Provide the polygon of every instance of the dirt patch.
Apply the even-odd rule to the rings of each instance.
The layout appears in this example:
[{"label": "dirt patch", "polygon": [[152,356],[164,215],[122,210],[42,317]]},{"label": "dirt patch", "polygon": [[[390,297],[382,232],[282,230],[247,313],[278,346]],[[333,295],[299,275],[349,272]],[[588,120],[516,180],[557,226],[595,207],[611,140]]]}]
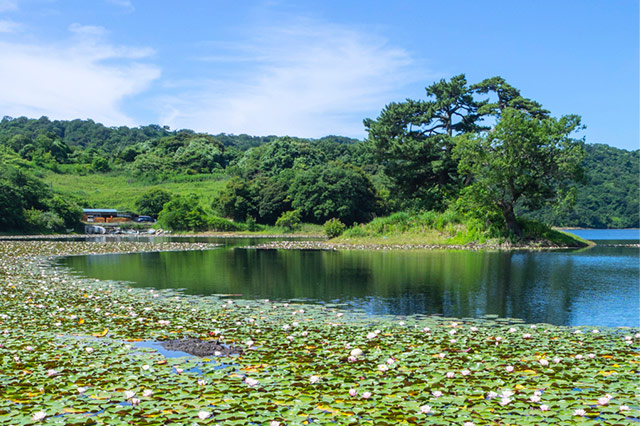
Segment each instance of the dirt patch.
[{"label": "dirt patch", "polygon": [[161,343],[162,347],[171,351],[179,351],[200,357],[209,356],[226,356],[234,354],[242,354],[242,348],[225,345],[216,340],[203,340],[196,338],[189,338],[187,339],[171,340],[165,341]]}]

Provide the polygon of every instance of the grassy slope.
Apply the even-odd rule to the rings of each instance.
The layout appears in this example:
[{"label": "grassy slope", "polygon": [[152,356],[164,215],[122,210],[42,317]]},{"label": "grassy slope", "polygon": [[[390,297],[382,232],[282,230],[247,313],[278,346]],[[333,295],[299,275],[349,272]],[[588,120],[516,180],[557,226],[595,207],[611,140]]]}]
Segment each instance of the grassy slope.
[{"label": "grassy slope", "polygon": [[209,206],[215,195],[219,193],[227,179],[215,174],[198,181],[171,181],[159,183],[153,183],[143,182],[128,174],[121,172],[100,173],[83,176],[75,174],[59,174],[49,171],[45,171],[41,174],[45,182],[52,185],[54,191],[64,196],[77,200],[83,207],[106,208],[113,208],[135,211],[135,201],[141,194],[150,189],[161,188],[175,194],[184,194],[195,193],[202,201],[203,206]]}]

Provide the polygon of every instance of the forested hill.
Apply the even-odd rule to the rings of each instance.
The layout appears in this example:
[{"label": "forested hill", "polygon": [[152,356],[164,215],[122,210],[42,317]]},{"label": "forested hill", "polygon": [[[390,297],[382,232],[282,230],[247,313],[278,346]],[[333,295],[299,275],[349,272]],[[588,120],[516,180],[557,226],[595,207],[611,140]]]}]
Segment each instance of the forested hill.
[{"label": "forested hill", "polygon": [[[0,123],[0,144],[17,147],[26,142],[32,143],[41,135],[61,142],[69,147],[80,147],[84,149],[93,149],[109,154],[113,154],[127,147],[152,140],[181,133],[195,134],[189,129],[171,131],[167,126],[151,125],[136,127],[121,126],[117,127],[107,127],[92,120],[51,120],[44,116],[38,119],[31,119],[24,117],[14,118],[5,116]],[[214,137],[226,147],[234,147],[242,152],[275,140],[278,136],[253,136],[244,134],[232,135],[221,133]],[[341,143],[355,143],[359,140],[338,136],[328,136],[321,140],[330,140]],[[18,137],[14,142],[10,142],[13,137]]]},{"label": "forested hill", "polygon": [[638,227],[640,222],[639,215],[639,204],[640,150],[628,151],[602,144],[586,144],[584,148],[586,153],[583,163],[587,183],[578,185],[576,204],[572,210],[559,216],[553,212],[551,208],[546,207],[530,216],[550,224],[558,226],[596,228],[625,228]]},{"label": "forested hill", "polygon": [[[298,191],[301,200],[311,197],[316,192],[305,194],[303,189],[312,187],[321,179],[362,180],[362,186],[371,197],[371,215],[380,215],[412,207],[394,189],[381,164],[376,159],[368,142],[339,136],[329,136],[316,140],[272,136],[216,135],[199,134],[189,130],[174,131],[157,125],[137,127],[108,127],[90,120],[74,120],[70,121],[5,117],[0,123],[0,167],[18,168],[37,177],[47,177],[47,186],[54,180],[50,176],[76,176],[74,185],[79,186],[78,180],[103,174],[129,182],[143,182],[163,187],[166,182],[192,182],[208,180],[213,183],[202,204],[209,207],[212,199],[218,199],[217,208],[224,210],[225,195],[235,194],[231,201],[236,202],[241,191],[254,191],[255,216],[271,205],[262,198],[270,196],[293,202]],[[628,151],[601,144],[586,144],[583,165],[587,183],[579,184],[574,208],[559,214],[547,207],[532,213],[521,213],[557,226],[604,228],[638,227],[640,223],[638,207],[640,150]],[[57,187],[59,195],[76,194],[74,201],[82,207],[103,207],[104,199],[92,199],[89,191],[86,196]],[[108,205],[131,207],[121,195],[119,199],[107,200]],[[46,204],[25,202],[24,209],[46,210]],[[16,185],[8,174],[0,177],[0,184],[8,188]],[[276,209],[261,219],[272,222],[282,212]],[[338,209],[331,199],[326,215]],[[319,212],[319,205],[309,206],[309,211]],[[184,194],[192,190],[185,183]],[[218,193],[224,184],[223,198]]]}]

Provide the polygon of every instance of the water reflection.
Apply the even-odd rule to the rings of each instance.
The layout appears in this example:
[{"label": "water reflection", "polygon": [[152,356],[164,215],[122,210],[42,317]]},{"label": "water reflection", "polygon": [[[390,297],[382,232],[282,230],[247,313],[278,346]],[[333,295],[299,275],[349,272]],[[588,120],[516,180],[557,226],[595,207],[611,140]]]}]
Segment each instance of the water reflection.
[{"label": "water reflection", "polygon": [[544,322],[566,325],[639,326],[638,249],[625,247],[597,247],[577,252],[495,252],[397,251],[383,252],[361,251],[334,252],[320,251],[281,251],[232,248],[240,243],[227,242],[228,247],[198,252],[173,252],[69,257],[62,262],[86,275],[94,278],[133,281],[135,286],[149,286],[157,288],[181,288],[189,294],[231,294],[246,298],[261,298],[341,303],[374,314],[439,314],[452,317],[477,317],[489,314],[522,319],[527,322]]}]

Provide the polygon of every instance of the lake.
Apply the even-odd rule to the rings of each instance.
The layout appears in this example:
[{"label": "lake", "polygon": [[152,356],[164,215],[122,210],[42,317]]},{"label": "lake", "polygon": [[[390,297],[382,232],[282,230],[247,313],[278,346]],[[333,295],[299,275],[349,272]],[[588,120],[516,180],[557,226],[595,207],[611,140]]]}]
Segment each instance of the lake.
[{"label": "lake", "polygon": [[470,251],[376,251],[262,250],[241,248],[257,242],[249,239],[197,239],[224,244],[217,249],[195,252],[170,252],[68,257],[59,261],[81,275],[99,279],[128,281],[135,287],[177,288],[189,294],[209,295],[214,294],[240,298],[262,298],[313,303],[338,304],[374,315],[440,315],[460,318],[493,315],[536,323],[542,322],[560,325],[625,326],[640,326],[640,265],[638,248],[612,245],[639,243],[639,230],[577,230],[572,232],[600,243],[594,247],[580,250],[476,252]]}]

